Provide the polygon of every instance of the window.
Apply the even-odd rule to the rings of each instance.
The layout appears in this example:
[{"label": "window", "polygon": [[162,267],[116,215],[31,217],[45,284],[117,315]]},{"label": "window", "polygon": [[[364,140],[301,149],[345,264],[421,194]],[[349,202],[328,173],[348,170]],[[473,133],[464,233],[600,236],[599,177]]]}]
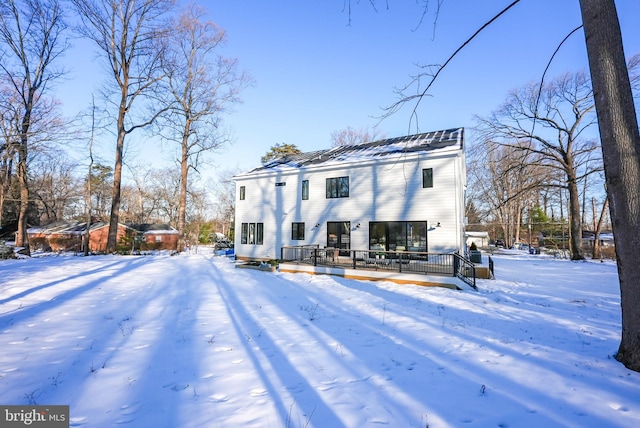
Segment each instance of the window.
[{"label": "window", "polygon": [[433,169],[431,168],[427,168],[422,170],[423,175],[422,180],[423,181],[422,186],[424,188],[432,188],[433,186]]},{"label": "window", "polygon": [[162,242],[162,236],[160,235],[155,235],[155,242]]},{"label": "window", "polygon": [[326,198],[342,198],[349,197],[349,178],[347,175],[346,177],[328,178],[326,180]]},{"label": "window", "polygon": [[427,223],[423,221],[421,222],[369,222],[369,250],[389,251],[404,250],[414,252],[427,252]]},{"label": "window", "polygon": [[256,223],[256,245],[263,245],[263,232],[264,228],[263,223]]},{"label": "window", "polygon": [[305,238],[305,223],[303,222],[295,222],[293,223],[292,224],[292,240],[304,240]]},{"label": "window", "polygon": [[302,200],[308,200],[309,198],[309,180],[303,180],[302,183]]},{"label": "window", "polygon": [[241,244],[247,244],[248,236],[248,223],[242,223],[241,228]]},{"label": "window", "polygon": [[263,223],[241,223],[241,244],[250,244],[263,245],[264,227]]},{"label": "window", "polygon": [[245,200],[245,186],[240,186],[240,194],[239,199],[241,200]]},{"label": "window", "polygon": [[248,244],[255,244],[255,223],[249,223],[249,229],[248,240]]}]

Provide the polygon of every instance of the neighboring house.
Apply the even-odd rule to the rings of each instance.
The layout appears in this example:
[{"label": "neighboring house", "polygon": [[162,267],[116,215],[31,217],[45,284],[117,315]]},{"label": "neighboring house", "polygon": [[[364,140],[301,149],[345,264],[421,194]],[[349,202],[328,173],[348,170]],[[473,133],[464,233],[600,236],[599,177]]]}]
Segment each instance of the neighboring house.
[{"label": "neighboring house", "polygon": [[[91,225],[89,233],[90,237],[89,244],[89,248],[91,252],[97,252],[99,253],[106,252],[109,229],[109,223],[105,222],[99,222]],[[133,229],[126,225],[118,222],[117,238],[117,242],[120,243],[124,241],[126,237],[136,233]],[[87,223],[82,223],[85,228]]]},{"label": "neighboring house", "polygon": [[85,223],[62,221],[58,221],[44,226],[32,227],[27,229],[27,236],[31,249],[57,252],[60,251],[80,251],[82,247],[82,235],[85,229]]},{"label": "neighboring house", "polygon": [[[29,228],[27,232],[30,245],[33,249],[39,249],[47,251],[82,251],[82,240],[86,230],[86,223],[80,222],[59,221],[47,225]],[[136,243],[136,249],[151,250],[175,250],[177,246],[178,231],[167,225],[140,224],[136,225],[129,225],[118,223],[117,240],[119,246],[126,242],[132,242],[133,237],[140,237]],[[104,221],[91,224],[89,234],[89,248],[91,252],[106,252],[109,224]]]},{"label": "neighboring house", "polygon": [[282,246],[316,245],[344,249],[394,251],[399,250],[442,253],[457,252],[464,255],[464,199],[466,177],[463,128],[458,128],[281,157],[236,177],[235,255],[240,259],[278,259]]},{"label": "neighboring house", "polygon": [[[599,233],[599,243],[602,248],[607,247],[614,247],[615,245],[613,233],[609,231]],[[583,248],[587,248],[588,250],[592,250],[593,248],[595,237],[595,232],[591,231],[583,230],[582,235],[582,240]]]},{"label": "neighboring house", "polygon": [[465,234],[467,248],[472,244],[470,243],[475,243],[478,248],[483,248],[488,247],[489,243],[489,237],[488,232],[484,231],[466,231]]},{"label": "neighboring house", "polygon": [[144,238],[143,240],[145,249],[162,250],[177,250],[179,231],[167,224],[130,224],[128,226],[142,233]]},{"label": "neighboring house", "polygon": [[[86,222],[60,221],[45,225],[29,228],[27,232],[29,242],[32,249],[57,252],[60,251],[82,251],[82,240],[86,230]],[[91,225],[89,233],[90,237],[89,244],[90,251],[95,252],[102,252],[106,251],[106,247],[109,224],[104,222],[96,222]],[[118,230],[118,243],[129,233],[130,235],[134,231],[127,226],[119,223]]]}]

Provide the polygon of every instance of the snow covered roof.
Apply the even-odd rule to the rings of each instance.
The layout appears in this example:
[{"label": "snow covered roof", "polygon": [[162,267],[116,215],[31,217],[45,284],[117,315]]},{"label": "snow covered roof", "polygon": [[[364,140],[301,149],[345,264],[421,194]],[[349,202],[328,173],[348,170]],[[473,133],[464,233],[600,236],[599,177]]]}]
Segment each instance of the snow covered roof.
[{"label": "snow covered roof", "polygon": [[[70,221],[57,221],[46,225],[38,226],[27,229],[27,234],[34,234],[38,233],[43,234],[82,234],[86,229],[86,222]],[[108,225],[108,223],[103,222],[91,223],[91,230],[95,230]]]},{"label": "snow covered roof", "polygon": [[330,149],[297,154],[286,155],[277,159],[268,162],[248,172],[250,174],[258,172],[275,171],[287,169],[295,169],[313,165],[342,163],[372,160],[394,155],[413,153],[425,153],[444,148],[463,149],[463,140],[464,128],[449,129],[387,139],[355,145],[341,146]]},{"label": "snow covered roof", "polygon": [[[613,233],[601,233],[599,236],[599,241],[614,241],[614,238]],[[591,234],[587,236],[583,236],[583,240],[586,240],[591,241],[595,240],[595,234]]]},{"label": "snow covered roof", "polygon": [[468,237],[474,237],[489,238],[489,236],[488,232],[484,231],[465,231],[464,234]]},{"label": "snow covered roof", "polygon": [[[82,234],[86,229],[86,222],[68,221],[58,221],[46,225],[29,228],[26,233],[33,234],[44,234],[48,235],[55,234]],[[177,234],[179,231],[167,224],[125,224],[119,223],[121,226],[137,230],[146,234]],[[97,222],[91,224],[90,230],[92,231],[109,226],[109,222]]]},{"label": "snow covered roof", "polygon": [[152,224],[144,223],[142,224],[128,224],[128,226],[136,230],[145,234],[177,234],[179,233],[176,229],[171,226],[167,224]]}]

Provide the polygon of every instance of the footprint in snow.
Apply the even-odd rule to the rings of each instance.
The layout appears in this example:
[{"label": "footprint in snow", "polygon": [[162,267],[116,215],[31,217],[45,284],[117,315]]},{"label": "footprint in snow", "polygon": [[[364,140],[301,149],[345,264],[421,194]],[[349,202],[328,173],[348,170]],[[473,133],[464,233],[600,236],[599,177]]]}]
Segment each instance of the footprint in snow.
[{"label": "footprint in snow", "polygon": [[225,402],[229,400],[228,396],[227,396],[223,394],[215,394],[209,397],[215,402]]},{"label": "footprint in snow", "polygon": [[140,409],[141,405],[142,404],[138,402],[130,405],[124,404],[126,405],[121,406],[121,414],[126,415],[130,415],[136,413]]},{"label": "footprint in snow", "polygon": [[616,403],[612,403],[608,405],[614,410],[620,411],[623,412],[628,412],[629,410],[629,408],[625,406]]}]

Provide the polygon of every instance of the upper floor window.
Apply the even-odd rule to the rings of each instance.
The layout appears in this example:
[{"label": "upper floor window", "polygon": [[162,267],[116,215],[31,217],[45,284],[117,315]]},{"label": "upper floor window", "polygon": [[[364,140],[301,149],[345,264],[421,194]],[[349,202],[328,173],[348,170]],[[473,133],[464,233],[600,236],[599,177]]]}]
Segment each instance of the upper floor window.
[{"label": "upper floor window", "polygon": [[349,176],[344,177],[328,178],[326,180],[326,198],[342,198],[349,197]]},{"label": "upper floor window", "polygon": [[294,240],[304,240],[305,238],[305,223],[303,222],[295,222],[293,223],[292,224],[292,232],[291,239]]},{"label": "upper floor window", "polygon": [[241,200],[245,200],[245,186],[240,186],[240,192],[239,199]]},{"label": "upper floor window", "polygon": [[308,200],[309,198],[309,180],[303,180],[302,183],[302,197],[301,195],[302,200]]},{"label": "upper floor window", "polygon": [[433,169],[431,168],[427,168],[422,170],[422,176],[423,174],[422,181],[422,187],[425,188],[432,188],[433,186]]}]

